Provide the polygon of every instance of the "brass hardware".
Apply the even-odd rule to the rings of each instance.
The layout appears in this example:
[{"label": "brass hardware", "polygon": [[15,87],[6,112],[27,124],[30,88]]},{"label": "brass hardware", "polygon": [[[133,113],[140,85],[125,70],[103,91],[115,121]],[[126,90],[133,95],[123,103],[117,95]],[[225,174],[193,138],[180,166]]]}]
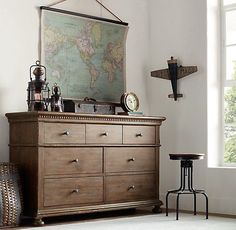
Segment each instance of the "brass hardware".
[{"label": "brass hardware", "polygon": [[133,158],[128,159],[128,162],[132,161],[133,163],[135,160],[134,156]]},{"label": "brass hardware", "polygon": [[138,133],[137,135],[136,133],[136,137],[143,137],[143,134],[142,133]]},{"label": "brass hardware", "polygon": [[108,132],[105,132],[100,135],[102,136],[108,136]]},{"label": "brass hardware", "polygon": [[66,131],[61,134],[64,135],[69,136],[70,132],[69,134],[69,131]]},{"label": "brass hardware", "polygon": [[79,193],[79,189],[75,189],[71,192],[75,193]]},{"label": "brass hardware", "polygon": [[128,192],[130,190],[134,190],[135,188],[135,186],[133,185],[128,187]]},{"label": "brass hardware", "polygon": [[74,160],[71,162],[79,163],[79,159],[78,158]]}]

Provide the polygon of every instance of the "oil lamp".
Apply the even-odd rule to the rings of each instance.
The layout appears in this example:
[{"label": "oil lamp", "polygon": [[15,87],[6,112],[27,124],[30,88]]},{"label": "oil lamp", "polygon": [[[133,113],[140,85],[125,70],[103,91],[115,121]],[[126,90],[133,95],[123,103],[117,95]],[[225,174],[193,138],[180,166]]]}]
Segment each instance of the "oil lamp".
[{"label": "oil lamp", "polygon": [[56,82],[52,88],[51,105],[51,111],[59,112],[63,112],[63,100],[61,96],[61,90],[59,86],[58,86]]},{"label": "oil lamp", "polygon": [[[46,70],[45,66],[41,65],[39,59],[34,66],[33,64],[30,68],[30,82],[28,82],[28,90],[27,88],[28,94],[27,99],[28,107],[28,111],[46,111],[48,110],[49,98],[49,89],[48,84],[46,81]],[[33,77],[32,77],[34,74],[34,80]]]}]

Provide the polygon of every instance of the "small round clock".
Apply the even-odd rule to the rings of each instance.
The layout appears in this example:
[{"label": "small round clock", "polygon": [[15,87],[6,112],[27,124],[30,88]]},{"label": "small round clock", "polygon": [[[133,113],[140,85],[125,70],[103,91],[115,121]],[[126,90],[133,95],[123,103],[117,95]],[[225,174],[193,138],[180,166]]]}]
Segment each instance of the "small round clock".
[{"label": "small round clock", "polygon": [[124,93],[121,97],[121,106],[125,112],[133,112],[138,110],[139,106],[139,100],[136,94],[131,92],[127,93]]}]

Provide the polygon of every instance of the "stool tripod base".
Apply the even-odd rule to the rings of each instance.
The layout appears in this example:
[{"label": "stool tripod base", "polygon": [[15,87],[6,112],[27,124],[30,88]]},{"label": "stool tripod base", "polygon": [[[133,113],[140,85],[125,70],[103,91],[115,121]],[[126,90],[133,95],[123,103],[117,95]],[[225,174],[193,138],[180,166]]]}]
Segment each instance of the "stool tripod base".
[{"label": "stool tripod base", "polygon": [[166,199],[166,216],[168,216],[168,198],[171,193],[173,194],[177,194],[176,205],[176,220],[180,219],[179,218],[179,196],[182,194],[193,194],[194,196],[194,209],[193,211],[195,216],[197,214],[196,209],[196,196],[197,194],[201,194],[205,196],[206,202],[206,219],[208,219],[208,197],[204,190],[195,190],[191,191],[187,190],[184,191],[180,190],[171,190],[167,192]]}]

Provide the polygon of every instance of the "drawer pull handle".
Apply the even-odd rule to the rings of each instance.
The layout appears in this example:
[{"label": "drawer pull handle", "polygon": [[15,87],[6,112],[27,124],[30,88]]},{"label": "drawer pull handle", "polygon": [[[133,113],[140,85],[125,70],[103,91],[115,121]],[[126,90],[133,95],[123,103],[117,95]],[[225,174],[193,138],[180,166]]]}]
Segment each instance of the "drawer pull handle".
[{"label": "drawer pull handle", "polygon": [[69,134],[69,131],[66,131],[62,133],[62,135],[69,136],[70,132]]},{"label": "drawer pull handle", "polygon": [[75,189],[71,192],[75,193],[79,193],[79,189]]},{"label": "drawer pull handle", "polygon": [[128,159],[128,162],[134,162],[135,160],[134,156],[133,158]]},{"label": "drawer pull handle", "polygon": [[136,137],[143,137],[143,134],[142,133],[138,133],[137,132]]},{"label": "drawer pull handle", "polygon": [[71,162],[74,162],[78,164],[79,163],[79,159],[77,159],[79,158],[75,159]]},{"label": "drawer pull handle", "polygon": [[105,132],[100,135],[102,136],[108,136],[108,132]]},{"label": "drawer pull handle", "polygon": [[133,185],[128,187],[128,192],[130,190],[134,190],[135,188],[135,186]]}]

